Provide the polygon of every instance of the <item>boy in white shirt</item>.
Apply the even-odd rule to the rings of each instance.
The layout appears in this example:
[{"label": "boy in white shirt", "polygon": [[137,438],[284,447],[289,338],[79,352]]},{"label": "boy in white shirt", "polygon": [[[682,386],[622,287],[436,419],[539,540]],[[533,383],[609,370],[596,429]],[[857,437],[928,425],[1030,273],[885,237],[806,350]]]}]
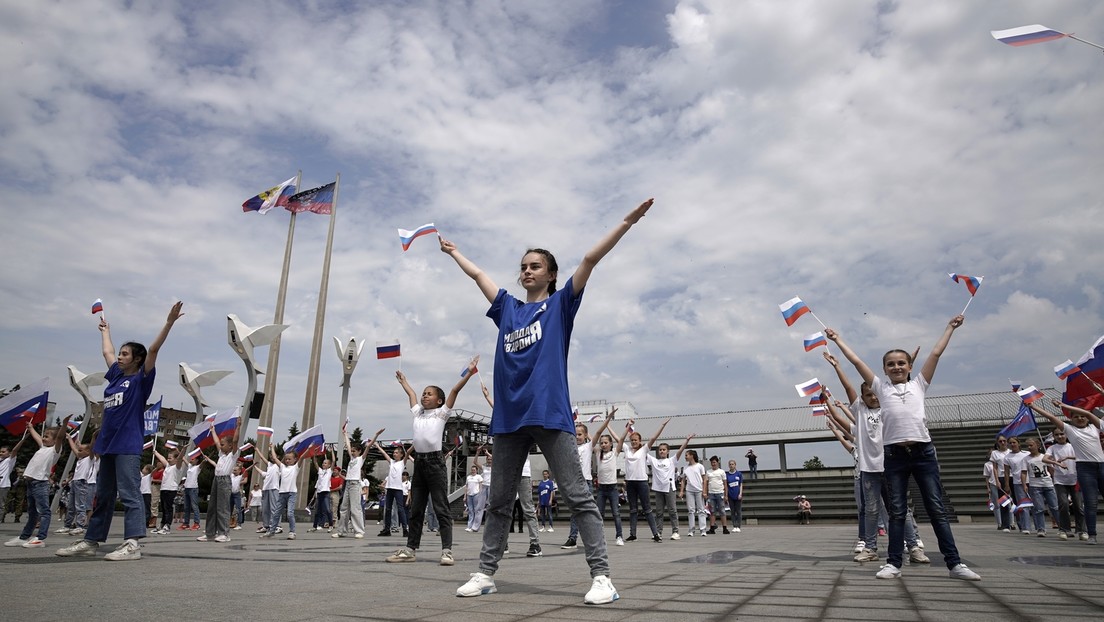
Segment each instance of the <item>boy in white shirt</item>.
[{"label": "boy in white shirt", "polygon": [[[41,548],[45,546],[44,541],[48,535],[51,516],[49,495],[51,470],[58,461],[63,445],[60,441],[62,430],[66,429],[70,417],[66,417],[60,428],[49,428],[40,436],[32,425],[27,425],[26,431],[39,446],[24,470],[23,476],[27,487],[27,519],[20,535],[4,543],[6,547],[22,546],[24,548]],[[33,535],[37,522],[38,536]]]}]

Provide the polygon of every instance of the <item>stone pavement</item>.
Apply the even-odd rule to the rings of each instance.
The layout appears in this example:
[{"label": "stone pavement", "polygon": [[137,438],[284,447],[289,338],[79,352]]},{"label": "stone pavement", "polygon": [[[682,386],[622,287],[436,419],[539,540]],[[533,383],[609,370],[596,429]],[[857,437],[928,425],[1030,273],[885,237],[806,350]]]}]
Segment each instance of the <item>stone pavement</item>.
[{"label": "stone pavement", "polygon": [[[875,580],[880,563],[859,564],[851,561],[855,529],[846,525],[745,526],[742,533],[657,542],[647,539],[612,547],[612,528],[607,528],[613,579],[622,599],[606,606],[585,606],[581,600],[591,584],[582,550],[562,551],[567,524],[543,536],[544,557],[526,559],[527,537],[512,533],[511,552],[496,575],[498,594],[459,599],[454,592],[476,569],[480,534],[456,533],[456,567],[438,567],[439,539],[426,533],[421,557],[415,563],[387,564],[382,559],[404,541],[398,537],[377,537],[371,524],[364,540],[336,539],[300,530],[298,540],[259,540],[250,528],[234,532],[230,544],[198,543],[192,531],[146,538],[142,561],[106,562],[101,557],[119,543],[117,537],[101,548],[98,558],[66,559],[52,553],[73,538],[51,534],[46,549],[0,548],[0,609],[7,620],[149,620],[162,616],[194,620],[223,620],[238,616],[253,620],[475,620],[487,622],[535,618],[557,620],[935,620],[939,622],[985,620],[1104,620],[1104,549],[1079,542],[1002,533],[988,525],[955,524],[954,532],[966,563],[984,577],[980,583],[949,580],[929,526],[921,525],[921,535],[935,564],[905,566],[900,580]],[[0,523],[0,535],[6,542],[21,526]]]}]

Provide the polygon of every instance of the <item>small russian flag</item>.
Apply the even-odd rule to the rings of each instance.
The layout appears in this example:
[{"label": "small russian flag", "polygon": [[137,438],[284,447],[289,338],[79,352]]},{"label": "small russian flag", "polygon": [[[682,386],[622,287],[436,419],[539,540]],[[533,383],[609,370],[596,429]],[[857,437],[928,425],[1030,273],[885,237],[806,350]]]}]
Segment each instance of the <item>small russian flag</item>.
[{"label": "small russian flag", "polygon": [[1070,360],[1065,361],[1065,362],[1054,367],[1055,373],[1060,380],[1065,380],[1071,376],[1081,371],[1080,367],[1079,367]]},{"label": "small russian flag", "polygon": [[176,441],[172,440],[166,440],[164,444],[167,449],[176,449],[178,448],[178,444]]},{"label": "small russian flag", "polygon": [[239,452],[243,452],[249,449],[253,448],[253,444],[247,442],[239,448]]},{"label": "small russian flag", "polygon": [[795,297],[779,305],[783,317],[788,327],[791,326],[803,315],[810,312],[809,308],[799,297]]},{"label": "small russian flag", "polygon": [[395,340],[384,342],[377,342],[377,359],[386,359],[399,357],[401,356],[399,339],[393,339]]},{"label": "small russian flag", "polygon": [[92,305],[91,310],[91,314],[95,315],[103,312],[103,304],[101,299],[97,298]]},{"label": "small russian flag", "polygon": [[270,427],[266,427],[260,426],[262,427],[258,427],[256,433],[258,437],[273,437],[274,429]]},{"label": "small russian flag", "polygon": [[1045,395],[1033,385],[1017,391],[1017,393],[1025,404],[1030,404],[1044,396]]},{"label": "small russian flag", "polygon": [[155,441],[152,440],[145,442],[143,446],[143,450],[150,449],[154,447],[154,442]]},{"label": "small russian flag", "polygon": [[437,229],[433,223],[427,223],[412,231],[399,228],[397,229],[404,252],[408,250],[414,239],[426,235],[433,233],[437,233]]},{"label": "small russian flag", "polygon": [[1006,494],[1004,494],[997,500],[1001,507],[1009,507],[1012,503],[1012,499]]},{"label": "small russian flag", "polygon": [[75,421],[71,420],[67,423],[67,427],[73,430],[77,430],[79,429],[82,422],[80,421]]},{"label": "small russian flag", "polygon": [[458,434],[455,439],[454,441],[456,446],[458,447],[462,444],[463,440],[462,435]]},{"label": "small russian flag", "polygon": [[1016,47],[1045,42],[1062,38],[1068,35],[1039,24],[1034,24],[1010,29],[991,31],[991,35],[1000,42]]},{"label": "small russian flag", "polygon": [[988,507],[989,511],[993,511],[995,508],[995,506],[993,502],[991,501],[988,502]]},{"label": "small russian flag", "polygon": [[815,405],[826,403],[828,398],[825,394],[825,391],[810,397],[809,405]]},{"label": "small russian flag", "polygon": [[1033,504],[1030,498],[1026,498],[1021,499],[1019,503],[1016,507],[1014,511],[1018,512],[1026,510],[1033,509]]},{"label": "small russian flag", "polygon": [[953,273],[949,273],[949,277],[955,282],[964,284],[972,296],[976,295],[977,290],[980,288],[982,281],[984,277],[974,277]]},{"label": "small russian flag", "polygon": [[254,456],[251,452],[251,454],[242,455],[239,459],[241,461],[246,462],[250,462],[254,460]]},{"label": "small russian flag", "polygon": [[1022,385],[1022,381],[1009,379],[1010,385],[1011,383],[1012,392],[1018,392]]},{"label": "small russian flag", "polygon": [[477,365],[474,370],[469,370],[469,366],[465,366],[460,373],[460,377],[463,378],[468,377],[469,373],[478,372]]},{"label": "small russian flag", "polygon": [[812,410],[812,416],[825,416],[827,413],[827,408],[823,406],[815,406]]},{"label": "small russian flag", "polygon": [[594,415],[589,418],[588,422],[591,423],[597,422],[602,420],[604,418],[600,415]]},{"label": "small russian flag", "polygon": [[827,340],[825,334],[822,332],[816,332],[804,338],[804,348],[806,352],[809,352],[820,346],[827,348]]},{"label": "small russian flag", "polygon": [[202,453],[202,449],[201,449],[197,447],[190,451],[186,454],[189,459],[193,459],[198,456]]},{"label": "small russian flag", "polygon": [[812,378],[812,379],[803,383],[794,385],[800,397],[808,397],[822,391],[822,387],[817,378]]}]

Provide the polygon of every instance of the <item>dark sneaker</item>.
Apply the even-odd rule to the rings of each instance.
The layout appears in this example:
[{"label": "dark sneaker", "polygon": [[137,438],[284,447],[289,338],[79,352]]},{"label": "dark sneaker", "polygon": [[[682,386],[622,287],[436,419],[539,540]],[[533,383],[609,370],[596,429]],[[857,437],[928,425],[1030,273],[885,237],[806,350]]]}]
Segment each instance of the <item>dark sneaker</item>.
[{"label": "dark sneaker", "polygon": [[564,549],[576,549],[578,545],[577,544],[576,539],[572,538],[568,538],[564,545],[559,548]]},{"label": "dark sneaker", "polygon": [[528,558],[529,557],[538,557],[542,556],[542,551],[540,545],[534,542],[530,544],[529,548],[526,554]]}]

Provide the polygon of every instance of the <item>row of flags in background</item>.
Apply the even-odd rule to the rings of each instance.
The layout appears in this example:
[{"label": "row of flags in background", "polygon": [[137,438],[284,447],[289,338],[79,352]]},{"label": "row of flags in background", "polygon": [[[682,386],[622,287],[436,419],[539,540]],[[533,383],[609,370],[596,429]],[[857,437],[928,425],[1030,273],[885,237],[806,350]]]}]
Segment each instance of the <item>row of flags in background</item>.
[{"label": "row of flags in background", "polygon": [[[1093,384],[1104,382],[1104,335],[1075,363],[1070,359],[1053,367],[1057,379],[1066,381],[1066,390],[1063,394],[1063,402],[1088,410],[1104,405],[1104,398]],[[1030,404],[1044,397],[1044,393],[1033,385],[1021,389],[1022,381],[1010,380],[1011,388],[1021,399],[1021,405],[1015,418],[999,432],[998,436],[1015,436],[1037,429],[1034,413],[1030,408]]]}]

